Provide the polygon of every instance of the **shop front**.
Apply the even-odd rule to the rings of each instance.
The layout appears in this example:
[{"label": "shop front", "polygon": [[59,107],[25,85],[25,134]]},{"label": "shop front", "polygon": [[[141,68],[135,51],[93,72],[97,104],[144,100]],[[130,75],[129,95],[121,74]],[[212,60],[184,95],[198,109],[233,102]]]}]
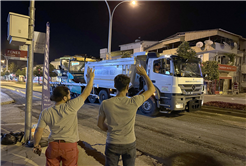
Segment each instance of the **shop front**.
[{"label": "shop front", "polygon": [[219,78],[219,80],[215,80],[214,82],[215,86],[215,94],[229,94],[233,92],[233,76],[237,70],[237,67],[235,66],[226,65],[222,64],[218,64],[218,69],[220,73]]},{"label": "shop front", "polygon": [[236,70],[237,72],[237,67],[235,66],[233,66],[221,64],[218,65],[219,74],[219,78],[218,80],[214,80],[210,82],[207,82],[207,90],[209,94],[228,94],[233,93],[233,88],[234,84],[233,75],[234,77]]}]

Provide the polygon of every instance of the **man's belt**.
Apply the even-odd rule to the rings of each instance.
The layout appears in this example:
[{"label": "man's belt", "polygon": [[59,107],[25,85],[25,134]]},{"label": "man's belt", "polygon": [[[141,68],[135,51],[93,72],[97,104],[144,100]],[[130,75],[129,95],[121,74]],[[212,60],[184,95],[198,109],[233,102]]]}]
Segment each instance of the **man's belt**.
[{"label": "man's belt", "polygon": [[69,142],[64,140],[55,140],[51,142],[65,143],[71,143],[73,142]]}]

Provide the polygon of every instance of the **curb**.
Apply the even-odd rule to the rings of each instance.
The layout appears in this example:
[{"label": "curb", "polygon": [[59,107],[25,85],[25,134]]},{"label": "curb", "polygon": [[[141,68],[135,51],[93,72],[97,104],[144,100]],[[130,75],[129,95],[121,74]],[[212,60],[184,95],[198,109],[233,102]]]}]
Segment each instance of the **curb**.
[{"label": "curb", "polygon": [[11,101],[1,102],[1,106],[2,105],[10,104],[14,102],[14,100],[9,100]]}]

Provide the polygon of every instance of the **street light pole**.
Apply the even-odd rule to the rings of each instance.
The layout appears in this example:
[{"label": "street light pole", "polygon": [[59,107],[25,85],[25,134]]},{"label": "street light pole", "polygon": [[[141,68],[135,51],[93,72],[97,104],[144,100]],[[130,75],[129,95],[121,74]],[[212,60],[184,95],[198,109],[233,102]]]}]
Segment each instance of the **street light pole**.
[{"label": "street light pole", "polygon": [[108,41],[108,47],[107,54],[109,59],[111,59],[111,48],[112,32],[112,26],[113,16],[114,12],[119,5],[126,2],[130,2],[128,1],[123,1],[116,5],[112,12],[112,14],[109,6],[109,5],[107,1],[108,0],[105,0],[105,2],[107,6],[109,14],[109,26]]},{"label": "street light pole", "polygon": [[34,4],[35,4],[34,0],[32,0],[30,1],[29,14],[30,18],[29,19],[29,31],[28,37],[30,42],[31,42],[28,46],[28,61],[27,59],[28,64],[27,73],[26,92],[25,118],[25,129],[24,142],[27,142],[30,138],[31,129],[32,121],[32,107],[33,89],[33,62],[34,56],[33,58],[34,48],[34,39],[33,41],[34,35],[34,26],[35,12],[35,8]]}]

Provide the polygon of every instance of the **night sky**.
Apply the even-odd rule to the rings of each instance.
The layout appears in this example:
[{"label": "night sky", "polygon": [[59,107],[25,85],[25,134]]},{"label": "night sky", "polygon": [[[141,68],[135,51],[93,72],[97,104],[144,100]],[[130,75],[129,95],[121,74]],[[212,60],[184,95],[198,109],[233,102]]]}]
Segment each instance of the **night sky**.
[{"label": "night sky", "polygon": [[[196,1],[185,2],[171,1],[137,1],[137,6],[133,7],[128,3],[121,4],[115,11],[113,20],[112,43],[112,51],[119,50],[119,45],[133,42],[139,37],[143,40],[158,41],[166,38],[178,32],[194,31],[221,28],[228,31],[242,36],[246,39],[246,1],[240,1],[236,2],[220,1],[215,2],[209,1],[202,2]],[[46,22],[50,22],[50,61],[65,55],[85,54],[100,57],[99,49],[108,47],[108,24],[109,19],[107,7],[105,1],[75,1],[71,2],[65,1],[55,1],[51,2],[45,1],[35,1],[35,31],[45,32]],[[9,48],[18,49],[18,47],[10,45],[7,40],[7,17],[9,12],[20,13],[18,14],[29,15],[28,8],[31,2],[27,1],[19,2],[9,1],[1,1],[1,47],[2,51]],[[34,54],[34,61],[39,64],[43,63],[43,54]],[[112,11],[119,1],[108,1]]]}]

